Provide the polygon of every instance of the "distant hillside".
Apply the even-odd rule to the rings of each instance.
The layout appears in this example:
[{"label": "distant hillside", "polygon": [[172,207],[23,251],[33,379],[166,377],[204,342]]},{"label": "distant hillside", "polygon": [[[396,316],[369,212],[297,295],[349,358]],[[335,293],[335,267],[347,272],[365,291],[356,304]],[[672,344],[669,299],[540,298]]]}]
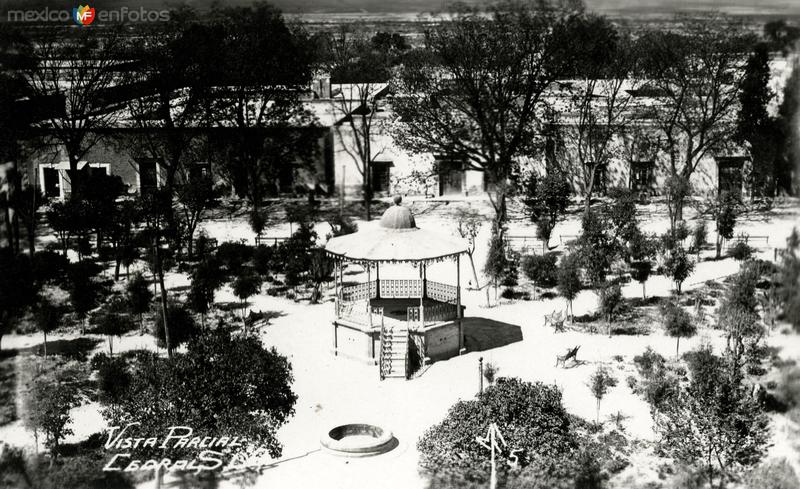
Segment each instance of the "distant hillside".
[{"label": "distant hillside", "polygon": [[[678,11],[717,10],[732,14],[745,15],[780,15],[793,16],[800,15],[800,1],[796,0],[584,0],[590,9],[605,12],[615,12],[633,14],[666,13]],[[318,13],[322,12],[341,13],[416,13],[438,11],[455,0],[275,0],[271,2],[288,13]],[[201,9],[209,7],[212,0],[188,0],[184,2],[167,0],[98,0],[94,1],[38,0],[0,0],[0,11],[11,9],[19,10],[28,9],[71,9],[79,4],[87,4],[98,9],[116,9],[124,6],[130,9],[160,9],[183,3],[194,5]],[[245,5],[253,2],[252,0],[224,0],[223,5]],[[463,0],[467,3],[479,3],[483,0]]]}]

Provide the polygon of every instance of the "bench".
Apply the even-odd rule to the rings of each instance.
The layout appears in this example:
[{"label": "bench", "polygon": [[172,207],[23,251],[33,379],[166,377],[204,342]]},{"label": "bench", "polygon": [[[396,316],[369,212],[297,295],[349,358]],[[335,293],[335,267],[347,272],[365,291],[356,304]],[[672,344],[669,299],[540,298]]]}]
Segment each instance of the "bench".
[{"label": "bench", "polygon": [[769,236],[751,236],[745,235],[743,236],[738,236],[731,239],[727,241],[728,248],[732,248],[737,244],[742,242],[746,244],[751,245],[755,247],[759,244],[762,246],[769,246]]},{"label": "bench", "polygon": [[268,236],[259,234],[255,236],[255,246],[262,245],[276,245],[280,242],[287,241],[290,237],[280,236]]},{"label": "bench", "polygon": [[565,364],[567,360],[572,360],[577,363],[577,353],[581,345],[578,345],[573,348],[568,350],[564,355],[558,355],[557,357],[555,366],[557,367],[560,363],[564,369],[565,368]]},{"label": "bench", "polygon": [[554,328],[554,332],[564,332],[565,330],[564,326],[565,320],[565,316],[563,312],[554,310],[551,314],[545,314],[545,326],[551,326]]}]

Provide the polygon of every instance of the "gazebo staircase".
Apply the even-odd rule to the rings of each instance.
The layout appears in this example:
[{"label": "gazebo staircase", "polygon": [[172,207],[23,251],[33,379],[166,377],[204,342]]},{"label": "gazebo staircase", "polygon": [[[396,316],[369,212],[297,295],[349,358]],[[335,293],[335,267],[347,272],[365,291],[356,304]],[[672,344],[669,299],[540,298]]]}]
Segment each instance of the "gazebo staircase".
[{"label": "gazebo staircase", "polygon": [[408,370],[407,366],[409,345],[409,332],[407,326],[403,326],[396,324],[393,328],[382,327],[380,341],[380,356],[379,363],[381,380],[388,378],[407,378],[407,374]]}]

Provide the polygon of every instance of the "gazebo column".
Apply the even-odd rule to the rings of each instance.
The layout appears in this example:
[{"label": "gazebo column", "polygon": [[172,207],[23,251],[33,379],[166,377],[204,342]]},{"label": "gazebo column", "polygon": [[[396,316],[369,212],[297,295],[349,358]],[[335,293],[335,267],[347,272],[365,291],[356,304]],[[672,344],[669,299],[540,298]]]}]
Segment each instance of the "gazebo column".
[{"label": "gazebo column", "polygon": [[379,262],[376,262],[376,299],[380,299],[381,296],[380,285]]},{"label": "gazebo column", "polygon": [[462,318],[461,295],[460,280],[460,255],[456,255],[457,279],[456,297],[457,313],[457,317],[459,333],[459,355],[463,353],[465,349],[464,346],[463,323]]},{"label": "gazebo column", "polygon": [[421,292],[420,297],[420,324],[421,328],[424,328],[425,321],[424,320],[424,308],[425,286],[425,263],[421,261],[420,266]]},{"label": "gazebo column", "polygon": [[367,277],[367,289],[366,306],[366,310],[368,318],[368,324],[370,329],[372,329],[371,303],[371,279],[370,264],[368,261],[366,265]]},{"label": "gazebo column", "polygon": [[427,297],[427,264],[424,262],[422,262],[422,296],[423,298]]}]

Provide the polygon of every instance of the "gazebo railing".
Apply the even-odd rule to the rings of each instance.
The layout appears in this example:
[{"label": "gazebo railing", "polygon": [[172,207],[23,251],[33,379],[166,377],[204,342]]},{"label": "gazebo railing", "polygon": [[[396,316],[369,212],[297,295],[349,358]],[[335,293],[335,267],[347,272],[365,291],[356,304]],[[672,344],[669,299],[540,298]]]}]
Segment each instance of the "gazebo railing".
[{"label": "gazebo railing", "polygon": [[380,295],[384,298],[409,298],[420,297],[422,294],[422,281],[417,279],[412,279],[408,280],[402,279],[388,279],[380,281]]},{"label": "gazebo railing", "polygon": [[[431,281],[427,281],[426,287],[427,297],[435,300],[441,302],[454,304],[457,300],[457,287],[452,285]],[[426,316],[427,314],[427,307],[426,309]]]},{"label": "gazebo railing", "polygon": [[371,281],[343,287],[341,292],[342,296],[342,301],[347,302],[351,302],[364,301],[370,298],[376,297],[377,285],[375,281]]},{"label": "gazebo railing", "polygon": [[[449,321],[457,319],[457,306],[452,304],[439,304],[435,305],[427,306],[424,309],[424,325],[427,326],[440,322]],[[407,323],[419,325],[420,323],[420,307],[416,306],[407,308]]]}]

